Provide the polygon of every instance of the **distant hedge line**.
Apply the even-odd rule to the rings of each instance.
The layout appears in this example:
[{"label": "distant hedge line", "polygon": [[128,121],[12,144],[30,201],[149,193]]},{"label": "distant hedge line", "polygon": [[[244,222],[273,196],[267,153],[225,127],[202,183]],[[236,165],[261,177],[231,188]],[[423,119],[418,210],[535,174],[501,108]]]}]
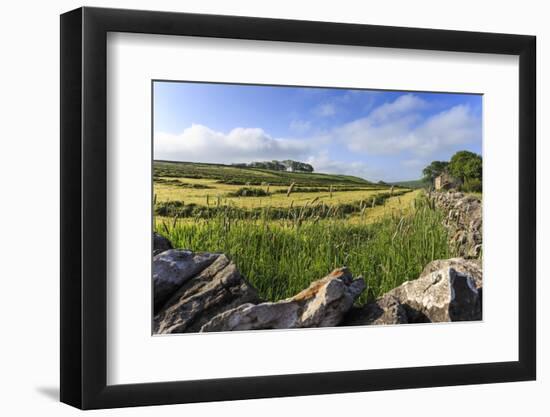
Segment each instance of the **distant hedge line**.
[{"label": "distant hedge line", "polygon": [[206,206],[193,203],[187,204],[181,201],[166,201],[155,204],[154,213],[159,216],[186,218],[192,217],[204,219],[213,218],[221,216],[229,218],[244,219],[265,219],[270,220],[293,219],[300,218],[304,220],[309,219],[342,218],[354,213],[358,213],[367,208],[376,206],[383,205],[388,198],[405,194],[410,191],[403,190],[401,191],[396,191],[392,194],[388,193],[382,193],[363,200],[347,203],[341,203],[334,205],[328,205],[323,202],[315,202],[309,205],[294,207],[266,207],[248,208],[236,207],[218,204],[214,206]]}]

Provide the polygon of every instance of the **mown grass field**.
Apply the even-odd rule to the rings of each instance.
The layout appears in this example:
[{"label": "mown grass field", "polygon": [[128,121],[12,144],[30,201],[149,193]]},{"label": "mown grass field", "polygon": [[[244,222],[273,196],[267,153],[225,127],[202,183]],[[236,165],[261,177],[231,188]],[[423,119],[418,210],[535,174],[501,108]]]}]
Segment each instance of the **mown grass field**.
[{"label": "mown grass field", "polygon": [[421,191],[377,185],[355,177],[333,175],[280,172],[204,164],[180,164],[155,163],[155,229],[173,242],[175,246],[196,251],[224,252],[233,259],[244,276],[257,288],[264,299],[274,301],[292,296],[335,268],[347,265],[355,275],[364,275],[368,288],[357,302],[361,303],[375,298],[405,281],[417,277],[426,264],[432,260],[452,256],[440,213],[428,204]]},{"label": "mown grass field", "polygon": [[[338,185],[334,185],[332,195],[327,185],[318,192],[310,192],[307,186],[302,193],[300,187],[296,186],[297,191],[292,192],[287,198],[286,192],[290,186],[272,185],[249,186],[248,188],[261,189],[271,194],[270,196],[252,197],[236,197],[229,195],[236,192],[245,186],[219,183],[212,179],[206,179],[182,178],[177,180],[181,185],[171,182],[165,184],[165,177],[160,177],[155,184],[155,193],[157,197],[157,202],[170,201],[183,201],[188,204],[213,205],[217,204],[218,197],[222,199],[221,204],[239,207],[288,207],[292,202],[294,206],[303,205],[316,198],[333,204],[356,201],[362,199],[367,199],[383,191],[389,191],[389,188],[385,188],[370,186],[361,187],[359,186],[346,188],[346,191],[339,191]],[[195,189],[189,185],[200,186]],[[199,188],[205,185],[209,188]]]}]

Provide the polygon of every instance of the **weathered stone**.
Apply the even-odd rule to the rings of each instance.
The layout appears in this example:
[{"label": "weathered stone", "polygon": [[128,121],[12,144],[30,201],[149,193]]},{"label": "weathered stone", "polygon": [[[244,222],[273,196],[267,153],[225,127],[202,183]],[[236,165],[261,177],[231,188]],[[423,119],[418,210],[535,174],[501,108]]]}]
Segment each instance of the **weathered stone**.
[{"label": "weathered stone", "polygon": [[154,303],[155,313],[170,298],[181,285],[214,262],[219,256],[219,254],[211,253],[195,253],[185,250],[170,249],[159,254],[153,257],[153,263],[152,267],[153,273]]},{"label": "weathered stone", "polygon": [[153,255],[158,255],[158,254],[170,249],[173,249],[172,242],[171,244],[170,240],[154,231],[153,236]]},{"label": "weathered stone", "polygon": [[465,266],[462,273],[450,265],[436,270],[428,265],[427,270],[431,272],[423,274],[416,280],[407,282],[387,293],[382,297],[395,297],[406,310],[409,322],[440,322],[481,320],[482,315],[481,290],[477,288],[476,281],[467,271]]},{"label": "weathered stone", "polygon": [[426,266],[418,279],[406,283],[385,294],[374,302],[358,307],[353,307],[346,315],[341,325],[370,325],[416,323],[440,321],[480,320],[482,311],[482,289],[483,281],[481,264],[480,260],[472,260],[459,258],[432,261]]},{"label": "weathered stone", "polygon": [[258,297],[256,290],[241,276],[234,263],[230,262],[224,254],[216,255],[213,263],[197,275],[185,281],[155,317],[154,322],[154,333],[173,333],[198,332],[204,324],[208,322],[212,317],[246,303],[256,303],[261,301]]},{"label": "weathered stone", "polygon": [[401,305],[398,299],[392,296],[381,297],[379,300],[360,307],[353,307],[346,315],[341,325],[345,326],[368,325],[378,325],[401,324],[408,323],[407,313],[403,305]]},{"label": "weathered stone", "polygon": [[483,276],[481,263],[479,260],[475,260],[460,258],[449,258],[451,259],[437,260],[433,261],[426,265],[420,276],[422,276],[447,268],[452,268],[456,271],[463,274],[468,275],[473,279],[478,289],[482,287],[483,280]]},{"label": "weathered stone", "polygon": [[340,323],[344,315],[352,306],[355,300],[366,287],[363,278],[354,279],[348,268],[342,268],[334,271],[326,277],[314,282],[310,286],[293,297],[277,302],[267,302],[259,304],[245,304],[214,317],[201,328],[201,332],[266,329],[280,329],[335,326]]},{"label": "weathered stone", "polygon": [[430,199],[433,195],[433,200],[436,206],[445,213],[444,225],[448,229],[450,238],[450,243],[458,252],[460,256],[468,258],[478,258],[481,256],[482,244],[482,204],[480,199],[474,196],[468,195],[458,192],[443,192],[439,193],[430,193]]}]

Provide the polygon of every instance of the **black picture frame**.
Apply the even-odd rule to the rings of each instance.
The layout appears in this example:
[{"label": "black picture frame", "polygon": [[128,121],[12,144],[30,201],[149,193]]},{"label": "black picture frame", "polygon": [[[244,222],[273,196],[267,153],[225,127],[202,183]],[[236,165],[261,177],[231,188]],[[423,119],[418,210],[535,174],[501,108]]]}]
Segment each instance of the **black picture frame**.
[{"label": "black picture frame", "polygon": [[[536,376],[536,110],[536,38],[531,36],[304,21],[83,7],[61,15],[61,310],[61,401],[79,408],[87,409],[291,396],[533,380]],[[106,41],[108,32],[120,32],[328,44],[517,55],[519,59],[519,307],[519,361],[507,362],[334,372],[118,385],[107,386],[106,299],[107,180]]]}]

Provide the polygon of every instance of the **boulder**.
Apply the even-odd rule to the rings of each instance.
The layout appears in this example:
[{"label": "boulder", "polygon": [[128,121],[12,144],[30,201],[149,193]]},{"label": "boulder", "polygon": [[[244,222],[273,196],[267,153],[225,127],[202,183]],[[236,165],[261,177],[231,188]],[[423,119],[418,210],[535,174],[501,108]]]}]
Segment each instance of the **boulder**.
[{"label": "boulder", "polygon": [[170,249],[173,249],[172,242],[171,244],[170,240],[154,231],[153,236],[153,256]]},{"label": "boulder", "polygon": [[354,279],[350,271],[346,268],[340,268],[325,277],[310,284],[310,286],[293,297],[277,302],[267,302],[259,304],[244,304],[214,317],[201,327],[201,332],[267,329],[281,329],[336,326],[340,323],[344,315],[352,306],[355,300],[366,287],[363,278]]},{"label": "boulder", "polygon": [[481,264],[480,260],[472,260],[461,258],[453,258],[442,260],[435,260],[426,266],[418,279],[403,284],[385,294],[375,301],[362,306],[353,307],[343,320],[342,325],[368,325],[395,324],[473,320],[481,320],[482,312],[482,291],[483,281]]},{"label": "boulder", "polygon": [[211,264],[196,275],[186,280],[166,303],[162,309],[154,318],[154,333],[160,334],[173,333],[196,332],[213,317],[243,304],[260,302],[257,292],[240,274],[235,265],[224,254],[207,257],[203,253],[201,259],[207,259]]},{"label": "boulder", "polygon": [[439,269],[434,269],[437,264],[430,265],[426,267],[427,272],[422,274],[418,279],[407,282],[385,294],[382,298],[391,297],[397,299],[399,303],[403,305],[407,313],[408,321],[414,323],[429,322],[469,321],[482,319],[482,294],[481,289],[482,277],[474,278],[471,271],[479,272],[470,264],[465,262],[460,265],[449,266],[458,261],[454,260],[438,262],[448,263]]},{"label": "boulder", "polygon": [[450,267],[463,274],[468,275],[474,280],[477,289],[482,288],[483,280],[482,266],[480,260],[476,260],[460,258],[449,258],[451,259],[437,260],[433,261],[426,265],[420,276],[423,276],[442,269]]},{"label": "boulder", "polygon": [[353,307],[346,315],[341,325],[345,326],[364,325],[379,325],[400,324],[404,324],[408,323],[407,313],[405,307],[400,303],[398,299],[392,296],[386,296],[360,307]]},{"label": "boulder", "polygon": [[213,253],[194,253],[187,250],[170,249],[160,253],[153,257],[153,261],[152,268],[153,272],[154,306],[155,313],[172,296],[181,285],[213,263],[219,256],[219,254]]}]

